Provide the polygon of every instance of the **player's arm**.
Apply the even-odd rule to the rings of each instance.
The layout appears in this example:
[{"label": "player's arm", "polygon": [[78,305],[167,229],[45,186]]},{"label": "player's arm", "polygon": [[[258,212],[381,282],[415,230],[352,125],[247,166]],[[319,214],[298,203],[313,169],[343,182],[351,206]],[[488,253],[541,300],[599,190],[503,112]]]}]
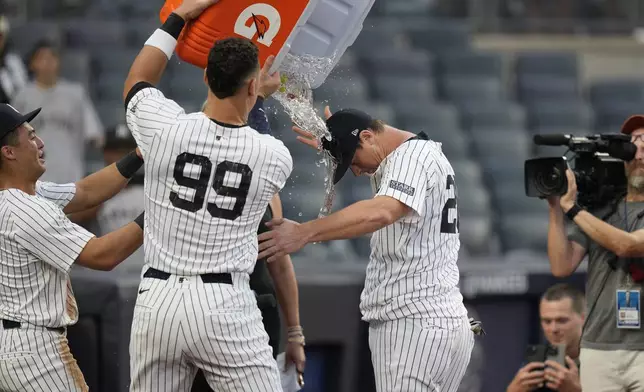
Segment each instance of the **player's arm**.
[{"label": "player's arm", "polygon": [[12,210],[11,217],[17,241],[32,253],[61,271],[67,272],[75,262],[92,269],[103,270],[111,270],[140,247],[143,241],[143,213],[133,222],[105,236],[98,238],[80,226],[73,223],[59,210],[51,208],[51,205],[25,197],[24,201],[18,200]]},{"label": "player's arm", "polygon": [[75,194],[69,203],[65,206],[63,211],[68,214],[83,211],[97,206],[111,198],[119,192],[126,186],[133,175],[139,170],[143,163],[139,150],[137,149],[114,163],[82,179],[75,184]]}]

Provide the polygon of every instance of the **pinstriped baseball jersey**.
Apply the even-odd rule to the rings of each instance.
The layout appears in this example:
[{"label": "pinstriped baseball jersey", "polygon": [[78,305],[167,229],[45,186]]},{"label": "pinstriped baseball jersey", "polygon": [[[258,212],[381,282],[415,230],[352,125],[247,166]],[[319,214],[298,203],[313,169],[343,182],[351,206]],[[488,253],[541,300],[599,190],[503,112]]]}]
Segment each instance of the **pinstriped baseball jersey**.
[{"label": "pinstriped baseball jersey", "polygon": [[387,196],[397,199],[412,209],[413,213],[372,234],[370,261],[367,268],[365,287],[361,297],[361,308],[364,320],[394,320],[404,318],[463,318],[467,313],[458,287],[459,277],[457,259],[460,243],[459,239],[456,194],[453,169],[436,142],[414,138],[402,144],[383,161],[372,177],[372,186],[377,196]]},{"label": "pinstriped baseball jersey", "polygon": [[167,98],[157,89],[149,85],[134,94],[128,104],[126,112],[127,123],[143,154],[145,162],[145,251],[146,265],[173,274],[189,275],[224,272],[252,272],[257,258],[257,228],[272,197],[281,190],[292,170],[292,158],[284,144],[271,136],[260,134],[248,126],[239,127],[218,123],[201,113],[186,114],[180,106]]},{"label": "pinstriped baseball jersey", "polygon": [[76,189],[74,184],[57,184],[39,181],[36,186],[36,195],[31,195],[17,189],[0,190],[0,318],[47,327],[59,327],[74,324],[77,320],[78,313],[68,274],[69,270],[87,243],[94,235],[81,227],[72,223],[63,212],[63,208],[73,199]]}]

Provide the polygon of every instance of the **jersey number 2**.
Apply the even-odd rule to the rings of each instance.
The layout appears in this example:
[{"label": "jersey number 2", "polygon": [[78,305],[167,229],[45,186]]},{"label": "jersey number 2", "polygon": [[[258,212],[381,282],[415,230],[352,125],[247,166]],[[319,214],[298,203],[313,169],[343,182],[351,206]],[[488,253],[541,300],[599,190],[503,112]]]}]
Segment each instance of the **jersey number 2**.
[{"label": "jersey number 2", "polygon": [[[224,160],[216,166],[212,188],[218,195],[230,197],[235,199],[235,203],[232,209],[221,208],[214,203],[207,203],[207,209],[212,217],[230,220],[234,220],[241,216],[248,194],[252,177],[252,169],[247,165]],[[174,190],[170,194],[170,200],[173,206],[187,211],[194,212],[201,210],[204,206],[205,196],[212,168],[212,163],[208,157],[185,152],[176,157],[173,176],[177,184],[194,190],[194,196],[192,201],[183,199]],[[227,172],[236,173],[241,177],[238,187],[224,186],[224,179]],[[184,170],[187,163],[200,166],[199,179],[184,176]]]},{"label": "jersey number 2", "polygon": [[[453,234],[458,232],[459,226],[457,203],[455,181],[453,175],[447,175],[447,190],[453,189],[454,197],[448,198],[444,206],[442,211],[441,228],[441,233],[449,233]],[[453,221],[449,221],[449,213],[450,209],[455,209],[455,216]]]}]

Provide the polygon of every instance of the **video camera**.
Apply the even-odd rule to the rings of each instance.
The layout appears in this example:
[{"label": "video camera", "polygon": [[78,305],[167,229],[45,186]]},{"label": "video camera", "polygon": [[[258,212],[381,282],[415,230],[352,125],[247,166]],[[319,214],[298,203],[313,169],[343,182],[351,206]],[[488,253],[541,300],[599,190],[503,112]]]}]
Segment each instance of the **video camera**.
[{"label": "video camera", "polygon": [[[569,151],[574,154],[571,160],[574,165],[572,169],[575,175],[578,191],[577,203],[587,209],[593,209],[601,207],[626,192],[627,183],[624,164],[634,158],[637,150],[636,146],[630,142],[630,136],[622,134],[605,134],[582,137],[575,137],[571,135],[555,134],[547,135],[535,135],[533,140],[536,145],[551,146],[567,146]],[[566,193],[568,188],[566,173],[568,166],[568,159],[564,157],[537,158],[526,160],[524,167],[525,178],[524,180],[526,196],[543,198],[551,196],[560,196]]]}]

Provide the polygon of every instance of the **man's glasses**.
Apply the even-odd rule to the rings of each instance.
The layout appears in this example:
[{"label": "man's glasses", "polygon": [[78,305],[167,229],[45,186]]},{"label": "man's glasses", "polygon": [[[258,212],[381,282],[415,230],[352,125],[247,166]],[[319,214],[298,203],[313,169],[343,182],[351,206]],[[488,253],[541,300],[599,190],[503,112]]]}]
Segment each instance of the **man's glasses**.
[{"label": "man's glasses", "polygon": [[640,134],[640,135],[631,136],[631,143],[636,143],[637,141],[644,142],[644,134]]}]

